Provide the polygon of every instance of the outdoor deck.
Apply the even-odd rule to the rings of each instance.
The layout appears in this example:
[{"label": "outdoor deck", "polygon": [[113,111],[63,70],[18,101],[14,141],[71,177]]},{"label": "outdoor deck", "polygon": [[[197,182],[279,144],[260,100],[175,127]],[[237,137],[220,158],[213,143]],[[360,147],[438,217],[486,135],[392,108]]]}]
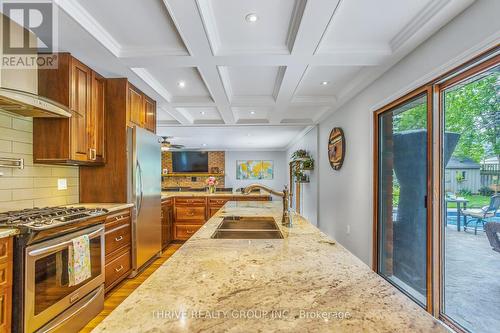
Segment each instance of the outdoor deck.
[{"label": "outdoor deck", "polygon": [[445,313],[452,318],[461,318],[461,324],[472,331],[497,333],[499,329],[498,327],[500,303],[500,253],[492,250],[484,232],[480,230],[476,236],[471,230],[458,232],[455,225],[447,225],[446,230],[446,246],[445,303]]}]

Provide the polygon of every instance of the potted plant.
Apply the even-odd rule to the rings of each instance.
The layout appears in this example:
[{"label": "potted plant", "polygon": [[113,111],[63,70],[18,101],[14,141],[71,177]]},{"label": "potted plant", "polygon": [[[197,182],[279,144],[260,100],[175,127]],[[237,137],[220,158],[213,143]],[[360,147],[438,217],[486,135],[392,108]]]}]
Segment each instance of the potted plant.
[{"label": "potted plant", "polygon": [[206,183],[208,187],[208,192],[211,193],[215,193],[216,189],[216,185],[218,184],[217,180],[214,176],[210,176],[209,178],[208,176]]},{"label": "potted plant", "polygon": [[305,170],[313,170],[314,168],[314,159],[310,157],[302,161],[302,169]]},{"label": "potted plant", "polygon": [[301,149],[296,151],[291,155],[292,160],[299,160],[308,157],[306,150]]}]

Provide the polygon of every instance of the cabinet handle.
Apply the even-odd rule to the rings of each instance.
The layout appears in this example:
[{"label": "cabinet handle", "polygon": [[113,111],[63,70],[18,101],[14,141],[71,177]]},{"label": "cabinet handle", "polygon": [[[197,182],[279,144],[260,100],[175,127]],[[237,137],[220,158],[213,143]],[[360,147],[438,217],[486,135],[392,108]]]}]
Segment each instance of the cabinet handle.
[{"label": "cabinet handle", "polygon": [[192,234],[195,232],[193,231],[186,230],[186,233],[188,234]]},{"label": "cabinet handle", "polygon": [[96,159],[96,149],[94,148],[89,148],[89,156],[90,160],[95,161]]},{"label": "cabinet handle", "polygon": [[120,267],[116,268],[115,267],[115,272],[117,272],[117,273],[121,271],[121,269],[122,271],[124,267],[122,266],[124,265],[120,265]]},{"label": "cabinet handle", "polygon": [[118,236],[120,237],[116,237],[115,240],[117,242],[121,241],[122,239],[123,241],[123,236]]}]

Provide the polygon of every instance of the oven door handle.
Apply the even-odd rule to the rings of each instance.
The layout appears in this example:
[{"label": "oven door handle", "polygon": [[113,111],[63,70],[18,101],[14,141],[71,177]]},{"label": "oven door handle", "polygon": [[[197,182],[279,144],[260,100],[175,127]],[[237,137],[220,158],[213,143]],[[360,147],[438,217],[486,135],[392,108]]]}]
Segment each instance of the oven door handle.
[{"label": "oven door handle", "polygon": [[[28,252],[28,255],[33,257],[37,257],[44,254],[52,252],[58,249],[67,247],[67,246],[72,244],[72,238],[71,240],[65,241],[64,242],[34,250]],[[89,239],[94,238],[94,237],[99,235],[104,229],[103,227],[100,228],[88,234]]]}]

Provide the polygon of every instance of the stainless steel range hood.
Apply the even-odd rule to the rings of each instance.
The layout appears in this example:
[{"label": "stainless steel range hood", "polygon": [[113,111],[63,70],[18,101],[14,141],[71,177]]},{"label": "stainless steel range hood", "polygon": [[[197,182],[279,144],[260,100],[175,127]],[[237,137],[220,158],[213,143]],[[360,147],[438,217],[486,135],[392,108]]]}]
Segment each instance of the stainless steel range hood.
[{"label": "stainless steel range hood", "polygon": [[[0,110],[27,117],[46,117],[67,118],[72,116],[68,108],[58,103],[38,95],[38,69],[36,65],[26,68],[7,67],[3,66],[4,61],[4,57],[10,57],[13,55],[4,55],[2,42],[0,42]],[[24,28],[16,24],[7,17],[0,13],[0,36],[3,36],[3,20],[10,20],[10,36],[11,40],[15,39],[23,41],[24,37]],[[36,37],[30,32],[30,38],[36,42]],[[36,53],[31,56],[37,56]]]},{"label": "stainless steel range hood", "polygon": [[25,91],[16,90],[0,87],[0,110],[19,115],[27,117],[62,117],[67,118],[72,116],[67,109],[67,108],[53,101]]}]

